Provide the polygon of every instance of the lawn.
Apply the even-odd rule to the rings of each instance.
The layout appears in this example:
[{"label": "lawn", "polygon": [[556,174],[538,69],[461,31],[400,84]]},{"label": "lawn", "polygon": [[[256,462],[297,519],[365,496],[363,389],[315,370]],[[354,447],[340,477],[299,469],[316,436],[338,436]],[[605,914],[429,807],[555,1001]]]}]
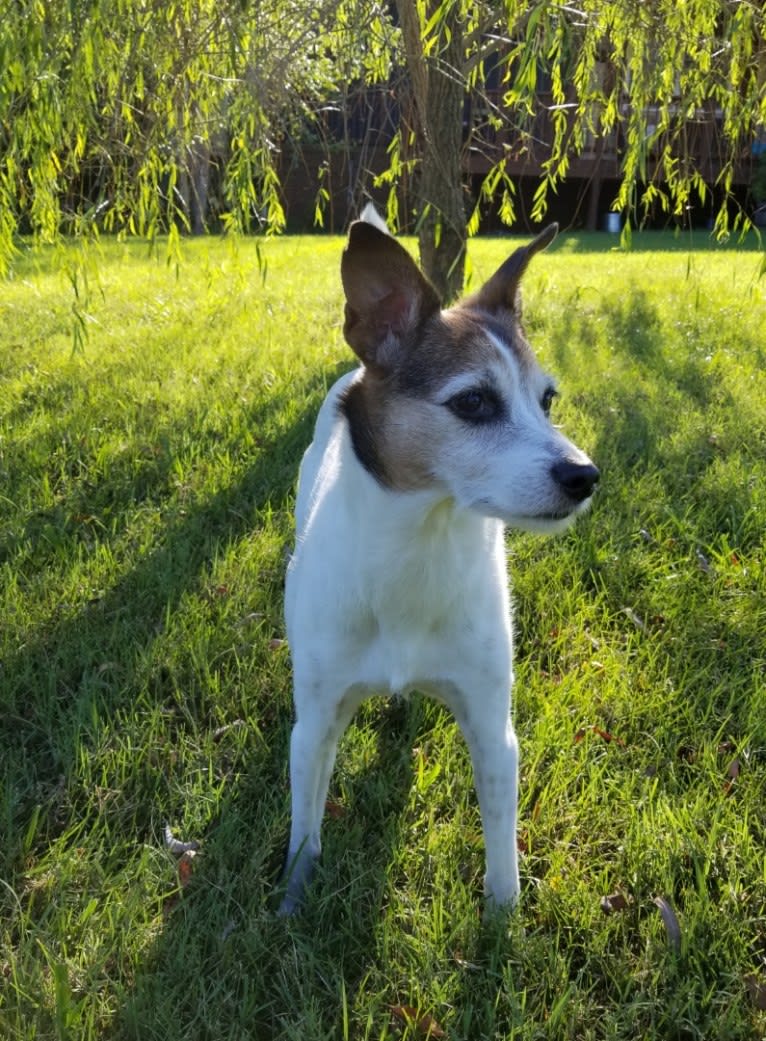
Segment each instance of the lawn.
[{"label": "lawn", "polygon": [[[482,920],[483,844],[466,749],[448,714],[425,699],[369,702],[343,740],[328,805],[322,864],[304,916],[286,922],[273,914],[288,825],[287,747],[291,723],[289,655],[283,641],[282,593],[295,475],[325,388],[353,359],[342,338],[338,237],[189,241],[177,266],[137,244],[106,243],[88,255],[66,248],[25,252],[0,292],[0,1038],[207,1041],[419,1038],[480,1039],[752,1039],[766,1037],[766,283],[756,248],[725,249],[666,235],[635,235],[629,254],[604,236],[562,238],[533,264],[525,281],[528,336],[561,384],[556,418],[601,467],[604,476],[591,513],[557,540],[509,534],[517,645],[514,714],[521,747],[522,905],[509,922]],[[489,275],[512,247],[500,237],[471,244],[473,285]],[[164,824],[200,849],[178,862],[165,847]]]}]

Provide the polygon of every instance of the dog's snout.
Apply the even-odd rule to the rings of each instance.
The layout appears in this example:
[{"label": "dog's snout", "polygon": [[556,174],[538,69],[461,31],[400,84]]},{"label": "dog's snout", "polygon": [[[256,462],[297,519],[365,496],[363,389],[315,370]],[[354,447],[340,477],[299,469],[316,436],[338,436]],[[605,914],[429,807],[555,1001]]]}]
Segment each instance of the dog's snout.
[{"label": "dog's snout", "polygon": [[600,476],[598,468],[590,462],[581,463],[565,459],[559,461],[553,465],[551,472],[554,479],[568,497],[577,502],[582,502],[590,496]]}]

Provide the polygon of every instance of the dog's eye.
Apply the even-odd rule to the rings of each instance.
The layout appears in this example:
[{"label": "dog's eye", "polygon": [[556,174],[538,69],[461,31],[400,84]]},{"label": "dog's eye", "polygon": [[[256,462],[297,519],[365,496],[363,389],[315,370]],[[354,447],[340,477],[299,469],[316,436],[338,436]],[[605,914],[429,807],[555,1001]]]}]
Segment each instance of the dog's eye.
[{"label": "dog's eye", "polygon": [[496,417],[501,409],[497,397],[491,392],[486,390],[474,389],[468,391],[464,391],[450,399],[446,404],[459,418],[469,421],[478,422],[490,420]]},{"label": "dog's eye", "polygon": [[540,402],[541,407],[546,416],[549,416],[554,398],[558,396],[556,390],[550,387],[545,390]]}]

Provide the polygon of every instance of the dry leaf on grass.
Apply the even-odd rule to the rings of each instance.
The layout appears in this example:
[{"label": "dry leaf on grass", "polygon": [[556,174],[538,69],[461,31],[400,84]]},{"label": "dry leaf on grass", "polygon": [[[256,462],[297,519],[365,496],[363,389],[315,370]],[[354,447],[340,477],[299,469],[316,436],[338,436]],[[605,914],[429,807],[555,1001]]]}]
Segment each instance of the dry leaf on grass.
[{"label": "dry leaf on grass", "polygon": [[212,740],[215,742],[219,741],[226,733],[232,730],[239,729],[246,726],[245,720],[237,719],[230,723],[219,727],[212,733]]},{"label": "dry leaf on grass", "polygon": [[625,748],[625,741],[622,739],[595,725],[579,729],[574,736],[574,743],[578,743],[583,740],[587,733],[592,732],[598,736],[607,743],[613,743]]},{"label": "dry leaf on grass", "polygon": [[695,554],[699,568],[706,574],[713,574],[714,570],[710,562],[702,551],[697,548]]},{"label": "dry leaf on grass", "polygon": [[172,855],[180,857],[186,853],[191,852],[199,851],[200,845],[197,841],[184,842],[176,838],[173,834],[168,824],[166,822],[163,832],[165,847]]},{"label": "dry leaf on grass", "polygon": [[167,918],[179,903],[182,893],[190,884],[192,880],[194,868],[193,863],[196,853],[194,850],[188,850],[181,855],[177,863],[178,881],[178,889],[163,899],[162,906],[162,910],[163,916]]},{"label": "dry leaf on grass", "polygon": [[446,1037],[446,1033],[432,1016],[426,1014],[422,1014],[412,1006],[400,1005],[391,1005],[390,1010],[395,1019],[409,1026],[414,1026],[419,1037],[440,1039]]},{"label": "dry leaf on grass", "polygon": [[602,897],[600,901],[600,909],[606,914],[610,914],[625,910],[629,905],[629,899],[622,893],[618,891]]},{"label": "dry leaf on grass", "polygon": [[626,616],[634,625],[638,629],[643,632],[647,632],[647,626],[644,620],[630,607],[623,607],[622,611]]},{"label": "dry leaf on grass", "polygon": [[735,784],[741,773],[741,760],[735,758],[729,765],[726,773],[727,779],[724,785],[724,792],[727,796],[733,791]]},{"label": "dry leaf on grass", "polygon": [[347,809],[341,803],[328,799],[325,805],[325,813],[332,819],[340,819],[345,816]]},{"label": "dry leaf on grass", "polygon": [[178,874],[180,889],[186,889],[189,885],[193,876],[193,859],[196,855],[194,851],[187,851],[181,857],[178,863]]}]

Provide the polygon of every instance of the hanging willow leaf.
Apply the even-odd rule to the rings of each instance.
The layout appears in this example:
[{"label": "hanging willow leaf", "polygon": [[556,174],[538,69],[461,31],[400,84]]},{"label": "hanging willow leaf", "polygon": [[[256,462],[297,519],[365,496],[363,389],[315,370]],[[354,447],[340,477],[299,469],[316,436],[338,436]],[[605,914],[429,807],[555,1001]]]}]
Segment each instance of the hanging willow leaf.
[{"label": "hanging willow leaf", "polygon": [[[582,5],[552,4],[545,0],[397,0],[391,5],[372,0],[185,0],[167,5],[125,0],[90,5],[51,0],[44,4],[6,3],[0,27],[0,272],[11,262],[17,232],[28,227],[39,240],[50,241],[67,231],[87,238],[101,231],[134,233],[154,241],[173,230],[203,231],[212,222],[225,230],[281,230],[286,222],[281,179],[284,153],[322,142],[328,155],[347,141],[348,118],[356,103],[374,113],[375,144],[397,143],[389,153],[389,218],[397,216],[396,184],[415,183],[422,256],[428,275],[444,275],[447,296],[461,288],[468,216],[465,210],[466,156],[485,152],[489,174],[469,228],[474,233],[491,207],[508,223],[517,216],[508,165],[512,160],[539,178],[532,211],[542,219],[551,197],[587,149],[611,136],[617,183],[613,208],[627,212],[622,241],[655,206],[680,219],[693,204],[716,205],[715,232],[722,237],[745,228],[749,220],[741,205],[741,164],[766,121],[766,13],[762,4],[712,0],[610,0]],[[328,130],[328,107],[340,114],[339,130]],[[370,186],[363,173],[351,189],[358,195]]]}]

